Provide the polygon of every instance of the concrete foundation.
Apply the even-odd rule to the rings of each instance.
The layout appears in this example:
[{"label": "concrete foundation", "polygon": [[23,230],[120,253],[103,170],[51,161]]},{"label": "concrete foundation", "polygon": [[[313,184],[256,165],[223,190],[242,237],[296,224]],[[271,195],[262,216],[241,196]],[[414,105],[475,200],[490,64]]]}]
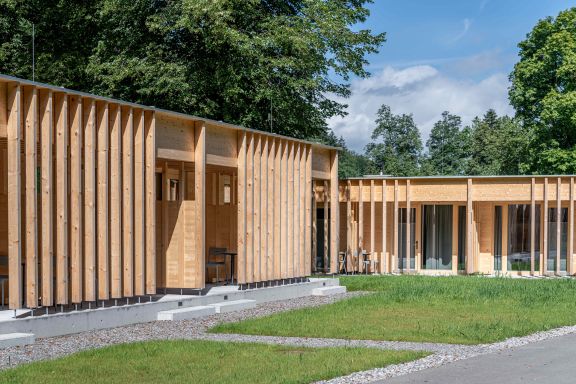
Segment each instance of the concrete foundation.
[{"label": "concrete foundation", "polygon": [[35,335],[27,333],[11,333],[7,334],[0,334],[0,349],[2,349],[14,346],[22,346],[32,344],[35,342]]},{"label": "concrete foundation", "polygon": [[230,301],[211,304],[209,305],[215,308],[216,313],[223,313],[242,310],[254,308],[256,307],[256,300],[236,300],[234,301]]},{"label": "concrete foundation", "polygon": [[165,320],[169,321],[184,320],[188,320],[208,316],[216,313],[216,308],[212,306],[199,306],[197,307],[191,307],[172,310],[158,312],[157,320]]},{"label": "concrete foundation", "polygon": [[326,287],[316,288],[312,290],[312,295],[319,296],[326,296],[338,294],[346,293],[346,287],[344,286],[329,286],[331,287]]}]

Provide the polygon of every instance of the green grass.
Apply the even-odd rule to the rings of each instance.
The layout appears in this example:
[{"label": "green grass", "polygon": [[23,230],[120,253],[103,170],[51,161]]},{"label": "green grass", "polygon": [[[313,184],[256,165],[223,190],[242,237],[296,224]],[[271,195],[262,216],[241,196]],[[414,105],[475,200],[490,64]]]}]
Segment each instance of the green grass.
[{"label": "green grass", "polygon": [[355,339],[476,344],[499,341],[514,336],[521,336],[566,325],[576,325],[576,279],[542,279],[536,280],[501,278],[467,277],[385,276],[340,277],[341,283],[347,286],[349,290],[373,291],[373,294],[349,299],[321,307],[302,309],[238,323],[222,324],[213,328],[212,332]]},{"label": "green grass", "polygon": [[340,376],[354,372],[408,361],[423,357],[425,353],[402,351],[385,351],[357,348],[298,348],[273,345],[203,341],[159,341],[125,344],[82,352],[56,360],[33,363],[0,372],[0,383],[39,383],[43,384],[58,383],[124,383],[192,383],[196,384],[211,383],[306,383]]}]

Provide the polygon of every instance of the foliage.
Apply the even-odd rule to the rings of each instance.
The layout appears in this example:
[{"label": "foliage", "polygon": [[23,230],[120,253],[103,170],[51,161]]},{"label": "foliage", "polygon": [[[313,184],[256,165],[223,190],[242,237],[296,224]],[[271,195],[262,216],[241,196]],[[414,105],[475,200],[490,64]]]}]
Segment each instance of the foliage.
[{"label": "foliage", "polygon": [[380,340],[474,344],[500,341],[510,337],[518,337],[563,326],[576,324],[576,303],[573,299],[576,281],[571,279],[552,279],[534,280],[464,276],[456,277],[400,276],[342,276],[339,281],[352,291],[373,291],[373,294],[356,297],[320,307],[301,309],[237,323],[221,324],[212,330],[216,332],[287,336]]},{"label": "foliage", "polygon": [[510,77],[512,84],[509,94],[510,100],[523,124],[528,129],[533,129],[535,133],[531,147],[539,149],[532,152],[530,163],[530,171],[537,173],[560,173],[573,172],[576,146],[576,76],[576,7],[562,12],[555,18],[549,17],[538,22],[524,41],[519,44],[520,61],[516,64]]},{"label": "foliage", "polygon": [[426,144],[428,151],[428,155],[426,159],[427,174],[440,175],[460,175],[464,172],[463,167],[466,154],[466,147],[463,142],[464,137],[461,128],[461,118],[446,111],[442,113],[442,118],[434,125]]},{"label": "foliage", "polygon": [[413,176],[419,174],[419,170],[422,153],[422,143],[419,130],[415,124],[412,115],[394,115],[391,111],[390,107],[386,105],[382,105],[377,113],[376,126],[371,137],[373,141],[366,146],[366,155],[374,164],[375,169],[380,170],[384,175],[401,176]]},{"label": "foliage", "polygon": [[384,35],[355,27],[369,16],[365,0],[186,0],[179,1],[151,0],[43,1],[0,0],[0,72],[31,79],[31,21],[36,24],[37,80],[89,92],[266,130],[270,127],[270,113],[273,132],[303,138],[324,134],[327,130],[325,119],[345,113],[345,106],[333,100],[330,96],[348,97],[350,76],[367,77],[365,55],[376,52],[385,39]]},{"label": "foliage", "polygon": [[193,383],[197,384],[212,383],[305,383],[321,381],[359,371],[410,361],[428,355],[422,352],[402,351],[384,351],[369,349],[343,347],[337,348],[309,348],[247,343],[229,343],[209,341],[180,341],[159,341],[124,344],[78,353],[61,359],[27,364],[14,369],[6,370],[0,373],[0,382],[29,383],[120,383]]},{"label": "foliage", "polygon": [[342,179],[353,177],[359,177],[371,174],[373,174],[375,169],[373,164],[369,158],[363,154],[359,154],[347,148],[343,137],[338,138],[331,130],[328,134],[318,138],[313,138],[313,140],[329,145],[341,148],[339,153],[338,164],[339,178]]}]

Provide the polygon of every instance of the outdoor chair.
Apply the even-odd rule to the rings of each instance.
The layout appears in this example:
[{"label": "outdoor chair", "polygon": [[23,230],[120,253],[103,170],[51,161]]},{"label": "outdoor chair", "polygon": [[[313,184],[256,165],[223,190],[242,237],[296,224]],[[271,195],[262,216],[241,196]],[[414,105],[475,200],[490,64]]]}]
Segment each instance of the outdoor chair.
[{"label": "outdoor chair", "polygon": [[208,268],[212,267],[216,269],[216,283],[220,282],[219,281],[219,271],[220,267],[224,267],[225,273],[226,271],[226,265],[225,261],[221,260],[214,260],[214,257],[219,255],[226,251],[228,249],[224,248],[220,248],[212,247],[209,250],[208,255],[208,259],[206,263],[206,268],[208,271]]},{"label": "outdoor chair", "polygon": [[342,251],[340,252],[339,253],[339,265],[338,272],[339,274],[343,271],[345,275],[347,272],[347,256],[346,252]]}]

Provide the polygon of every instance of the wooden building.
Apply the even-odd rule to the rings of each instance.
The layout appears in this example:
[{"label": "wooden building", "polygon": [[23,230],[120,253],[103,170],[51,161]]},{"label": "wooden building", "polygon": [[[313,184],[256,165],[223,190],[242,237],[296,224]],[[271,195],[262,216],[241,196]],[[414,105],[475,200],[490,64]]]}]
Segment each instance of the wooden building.
[{"label": "wooden building", "polygon": [[[316,185],[327,194],[321,198],[332,211],[338,210],[337,149],[317,144],[178,113],[83,93],[6,76],[0,76],[0,274],[8,277],[9,308],[64,305],[154,294],[165,289],[201,289],[217,277],[205,269],[210,248],[224,248],[237,252],[235,271],[238,283],[246,284],[303,278],[310,275],[313,267],[309,256],[318,248],[315,234]],[[328,269],[336,269],[338,234],[338,215],[325,215],[323,224],[326,241],[321,248],[332,262]],[[231,266],[228,258],[226,268],[229,273]]]},{"label": "wooden building", "polygon": [[371,271],[385,273],[455,274],[468,273],[518,275],[574,275],[574,176],[432,177],[400,178],[369,176],[364,178],[341,180],[339,188],[340,214],[339,252],[346,253],[348,270],[363,271],[364,265],[359,258],[370,260],[366,265]]}]

